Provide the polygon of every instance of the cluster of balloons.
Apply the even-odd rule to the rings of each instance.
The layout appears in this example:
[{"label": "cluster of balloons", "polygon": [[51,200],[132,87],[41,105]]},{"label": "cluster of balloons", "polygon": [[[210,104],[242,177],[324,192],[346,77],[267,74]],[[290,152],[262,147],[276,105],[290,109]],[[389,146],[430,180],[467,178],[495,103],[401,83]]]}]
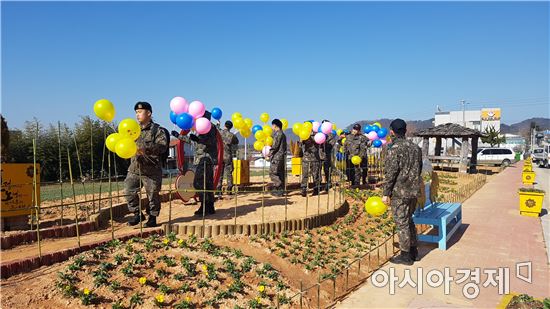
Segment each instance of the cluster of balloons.
[{"label": "cluster of balloons", "polygon": [[387,144],[388,140],[387,142],[388,131],[385,127],[384,129],[379,122],[373,123],[375,124],[365,126],[363,130],[365,135],[371,141],[373,146],[377,148]]},{"label": "cluster of balloons", "polygon": [[[264,157],[268,155],[272,145],[273,145],[273,140],[272,136],[273,132],[272,127],[268,123],[270,118],[269,114],[264,112],[259,117],[263,125],[254,125],[251,130],[256,140],[253,145],[254,149],[261,152]],[[280,120],[282,124],[282,130],[286,130],[288,127],[288,120],[284,118]]]},{"label": "cluster of balloons", "polygon": [[249,138],[252,133],[253,122],[251,118],[243,118],[242,114],[238,112],[236,112],[232,114],[231,119],[233,123],[234,128],[238,130],[238,132],[245,138]]},{"label": "cluster of balloons", "polygon": [[[137,121],[130,118],[128,118],[121,121],[118,126],[118,133],[111,133],[106,139],[105,143],[107,148],[111,151],[116,153],[120,157],[126,159],[133,157],[137,151],[137,146],[135,142],[139,137],[141,133],[141,129]],[[94,112],[99,119],[110,122],[115,118],[115,108],[112,102],[106,99],[100,99],[94,103]]]},{"label": "cluster of balloons", "polygon": [[[209,132],[211,128],[211,124],[210,120],[204,117],[206,109],[204,104],[199,101],[193,101],[189,104],[186,99],[182,97],[177,96],[170,100],[170,119],[172,123],[176,125],[181,129],[185,131],[191,130],[193,128],[199,134],[205,134]],[[222,115],[222,111],[218,108],[214,108],[211,113],[213,118],[217,120],[221,119]]]},{"label": "cluster of balloons", "polygon": [[299,137],[301,141],[306,140],[310,137],[312,133],[315,133],[313,140],[318,144],[322,144],[325,143],[327,135],[331,134],[335,135],[339,132],[336,131],[336,125],[329,122],[320,123],[316,121],[307,121],[303,123],[294,123],[292,127],[293,133]]},{"label": "cluster of balloons", "polygon": [[365,209],[368,214],[375,216],[379,216],[385,213],[387,209],[387,205],[383,203],[382,199],[380,197],[376,196],[370,196],[365,203]]}]

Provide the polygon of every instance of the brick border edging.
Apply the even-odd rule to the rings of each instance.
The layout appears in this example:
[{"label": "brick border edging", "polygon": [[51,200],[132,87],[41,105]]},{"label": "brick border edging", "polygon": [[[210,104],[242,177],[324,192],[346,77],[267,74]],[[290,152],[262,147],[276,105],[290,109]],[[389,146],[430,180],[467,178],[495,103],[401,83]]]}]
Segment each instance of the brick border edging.
[{"label": "brick border edging", "polygon": [[344,215],[349,211],[349,205],[346,200],[341,206],[331,212],[323,214],[311,216],[304,218],[286,220],[286,226],[284,220],[263,223],[249,224],[225,224],[205,225],[205,229],[204,234],[202,225],[197,225],[175,224],[169,225],[168,223],[162,224],[165,234],[172,232],[179,235],[187,235],[192,234],[197,236],[212,237],[230,235],[244,235],[248,236],[261,234],[263,232],[267,234],[272,233],[280,233],[285,230],[292,231],[314,228],[331,224]]},{"label": "brick border edging", "polygon": [[[80,253],[105,244],[111,241],[110,239],[96,242],[55,252],[45,254],[40,258],[39,256],[35,256],[0,264],[0,278],[3,279],[19,274],[32,271],[42,266],[47,266],[68,260],[71,257]],[[151,230],[143,231],[142,236],[147,237],[153,234],[162,234],[165,232],[160,228]],[[128,234],[114,238],[119,240],[124,241],[140,235],[140,231]]]},{"label": "brick border edging", "polygon": [[[37,240],[37,234],[36,230],[28,230],[0,237],[0,249],[3,250],[9,249],[22,244],[36,242]],[[40,229],[40,238],[41,240],[45,239],[67,237],[72,237],[76,236],[76,223],[60,226],[55,226],[48,228]],[[97,230],[96,224],[92,221],[78,222],[80,236],[81,235]]]}]

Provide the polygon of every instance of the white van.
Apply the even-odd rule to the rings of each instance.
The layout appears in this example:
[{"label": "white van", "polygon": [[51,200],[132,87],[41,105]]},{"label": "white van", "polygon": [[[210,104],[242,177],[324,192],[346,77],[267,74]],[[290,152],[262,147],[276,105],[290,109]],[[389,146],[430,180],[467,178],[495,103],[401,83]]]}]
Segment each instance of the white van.
[{"label": "white van", "polygon": [[500,165],[507,166],[514,162],[515,162],[515,156],[514,152],[510,149],[506,148],[483,148],[478,150],[477,157],[477,162],[479,163]]}]

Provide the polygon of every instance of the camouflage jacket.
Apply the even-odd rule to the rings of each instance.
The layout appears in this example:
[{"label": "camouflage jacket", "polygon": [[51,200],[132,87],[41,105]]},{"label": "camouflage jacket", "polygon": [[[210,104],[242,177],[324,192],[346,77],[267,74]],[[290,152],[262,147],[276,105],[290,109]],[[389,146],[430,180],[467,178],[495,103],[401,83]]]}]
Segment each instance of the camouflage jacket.
[{"label": "camouflage jacket", "polygon": [[326,136],[326,140],[325,143],[321,145],[321,147],[325,155],[324,158],[325,160],[329,160],[332,158],[333,152],[334,147],[337,145],[337,138],[331,133]]},{"label": "camouflage jacket", "polygon": [[368,145],[369,141],[367,137],[361,134],[356,135],[350,134],[346,137],[346,141],[344,145],[344,149],[347,156],[350,158],[354,156],[359,156],[363,158],[367,157],[368,149]]},{"label": "camouflage jacket", "polygon": [[236,156],[237,146],[239,142],[238,139],[235,134],[231,133],[228,129],[225,129],[221,131],[221,136],[223,141],[223,145],[224,151],[223,160],[227,162],[232,160],[232,158]]},{"label": "camouflage jacket", "polygon": [[303,159],[301,159],[305,162],[317,162],[325,159],[325,154],[322,148],[314,141],[312,137],[308,139],[303,141],[301,141],[301,146],[303,154]]},{"label": "camouflage jacket", "polygon": [[270,150],[269,155],[271,159],[270,159],[272,162],[285,161],[286,159],[287,143],[286,136],[281,130],[274,132],[273,140],[273,144]]},{"label": "camouflage jacket", "polygon": [[385,162],[384,172],[385,180],[383,191],[383,195],[395,198],[416,198],[420,196],[420,191],[422,183],[421,175],[422,167],[422,153],[420,147],[407,139],[398,137],[394,141],[391,148],[389,148]]},{"label": "camouflage jacket", "polygon": [[194,165],[198,165],[201,161],[201,159],[206,158],[211,160],[213,164],[217,164],[218,147],[217,146],[217,138],[216,134],[217,130],[215,126],[212,126],[209,132],[205,134],[196,135],[190,134],[185,136],[181,135],[177,138],[185,142],[190,143],[194,146]]},{"label": "camouflage jacket", "polygon": [[131,158],[131,162],[127,172],[148,176],[149,175],[157,175],[162,173],[162,166],[160,160],[160,155],[166,151],[168,146],[169,141],[167,141],[166,136],[160,125],[151,121],[149,124],[141,128],[141,132],[140,136],[136,141],[137,149],[144,149],[145,155],[137,155]]}]

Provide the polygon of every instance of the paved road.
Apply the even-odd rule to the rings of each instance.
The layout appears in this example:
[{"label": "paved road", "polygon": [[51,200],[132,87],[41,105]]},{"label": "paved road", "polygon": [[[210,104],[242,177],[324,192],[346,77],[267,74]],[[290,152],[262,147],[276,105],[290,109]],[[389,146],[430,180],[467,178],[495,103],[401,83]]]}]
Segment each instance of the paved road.
[{"label": "paved road", "polygon": [[550,265],[550,169],[544,168],[534,167],[534,171],[536,172],[536,188],[541,189],[546,191],[545,200],[543,204],[543,211],[542,215],[540,218],[543,229],[543,233],[546,246],[548,262]]}]

